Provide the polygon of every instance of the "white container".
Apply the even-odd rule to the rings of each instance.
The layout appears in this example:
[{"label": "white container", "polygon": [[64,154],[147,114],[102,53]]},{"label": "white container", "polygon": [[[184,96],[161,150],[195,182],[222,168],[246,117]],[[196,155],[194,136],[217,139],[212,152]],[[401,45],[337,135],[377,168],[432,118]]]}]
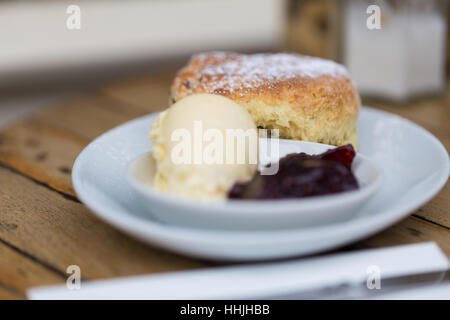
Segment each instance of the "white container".
[{"label": "white container", "polygon": [[[445,66],[446,20],[443,14],[439,11],[441,2],[426,0],[412,1],[408,0],[399,2],[385,1],[347,1],[344,10],[343,34],[344,38],[343,51],[345,64],[362,95],[375,96],[397,100],[403,100],[420,95],[437,93],[443,90],[445,85]],[[379,6],[381,14],[381,29],[368,29],[367,20],[373,13],[367,13],[368,6],[375,4]]]}]

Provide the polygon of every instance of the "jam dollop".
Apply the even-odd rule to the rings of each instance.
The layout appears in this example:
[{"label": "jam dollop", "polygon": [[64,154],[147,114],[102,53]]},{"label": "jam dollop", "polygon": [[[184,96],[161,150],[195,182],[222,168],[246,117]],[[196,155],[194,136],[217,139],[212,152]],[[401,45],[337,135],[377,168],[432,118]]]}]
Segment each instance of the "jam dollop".
[{"label": "jam dollop", "polygon": [[248,183],[236,183],[228,193],[228,197],[232,199],[266,199],[299,198],[338,193],[358,189],[358,183],[354,175],[351,170],[351,166],[356,153],[350,144],[328,150],[321,154],[313,155],[309,155],[305,153],[297,153],[289,154],[279,160],[279,171],[274,175],[263,175],[258,171]]}]

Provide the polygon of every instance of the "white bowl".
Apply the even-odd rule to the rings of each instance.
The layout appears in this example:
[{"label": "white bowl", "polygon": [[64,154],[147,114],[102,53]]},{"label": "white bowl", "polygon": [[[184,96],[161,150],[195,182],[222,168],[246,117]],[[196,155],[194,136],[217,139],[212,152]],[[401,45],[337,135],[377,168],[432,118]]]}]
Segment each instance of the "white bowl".
[{"label": "white bowl", "polygon": [[[335,222],[352,218],[364,204],[380,187],[382,183],[382,174],[375,164],[358,153],[353,161],[352,170],[360,186],[358,190],[350,191],[337,194],[295,199],[269,200],[227,200],[223,202],[201,202],[177,197],[157,192],[151,185],[155,167],[150,153],[146,153],[133,161],[128,169],[128,181],[146,202],[149,209],[157,219],[168,224],[191,227],[225,229],[266,229],[295,228]],[[280,139],[280,157],[290,153],[304,152],[310,154],[320,153],[335,147],[328,145],[301,141]],[[267,163],[267,159],[261,163],[260,167]]]}]

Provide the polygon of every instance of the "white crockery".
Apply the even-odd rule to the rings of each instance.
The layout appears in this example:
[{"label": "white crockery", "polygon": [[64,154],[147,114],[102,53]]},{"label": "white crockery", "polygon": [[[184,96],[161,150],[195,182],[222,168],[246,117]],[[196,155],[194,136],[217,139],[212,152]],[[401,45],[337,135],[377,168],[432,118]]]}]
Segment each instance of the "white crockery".
[{"label": "white crockery", "polygon": [[95,140],[84,149],[75,161],[72,175],[73,185],[80,200],[99,217],[119,229],[146,242],[183,254],[214,260],[224,260],[243,261],[282,258],[316,253],[342,246],[374,234],[401,220],[428,201],[444,186],[449,176],[449,160],[447,152],[440,142],[429,132],[409,121],[385,112],[365,107],[361,111],[358,124],[359,132],[359,153],[372,161],[381,170],[384,180],[380,190],[360,209],[355,217],[342,221],[301,228],[262,230],[231,230],[199,228],[172,225],[159,221],[147,204],[127,181],[128,168],[133,160],[149,151],[151,143],[147,138],[149,127],[156,115],[150,115],[129,122],[107,132]]},{"label": "white crockery", "polygon": [[[382,176],[376,165],[364,156],[357,154],[353,162],[352,170],[360,185],[358,190],[346,192],[338,194],[297,199],[271,200],[226,200],[222,202],[204,202],[177,197],[160,193],[150,186],[154,175],[155,167],[151,154],[147,153],[140,156],[131,163],[128,173],[128,180],[133,188],[140,194],[153,215],[159,220],[168,224],[204,228],[233,229],[270,229],[302,227],[334,222],[352,218],[358,210],[379,188],[382,182]],[[292,153],[304,152],[308,154],[318,154],[335,147],[328,145],[302,141],[279,139],[279,157]],[[260,169],[264,166],[260,164]]]}]

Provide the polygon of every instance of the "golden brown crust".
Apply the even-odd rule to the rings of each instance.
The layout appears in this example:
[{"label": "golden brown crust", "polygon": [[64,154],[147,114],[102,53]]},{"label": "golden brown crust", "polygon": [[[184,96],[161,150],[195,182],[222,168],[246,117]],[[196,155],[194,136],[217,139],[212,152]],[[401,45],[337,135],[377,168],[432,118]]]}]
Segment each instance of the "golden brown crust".
[{"label": "golden brown crust", "polygon": [[339,145],[347,143],[357,144],[356,123],[360,107],[360,98],[356,88],[350,79],[344,67],[331,61],[294,54],[260,54],[248,55],[220,52],[212,52],[193,56],[187,65],[179,71],[171,87],[171,103],[189,95],[201,93],[219,94],[228,97],[247,109],[259,127],[280,129],[281,137]]}]

